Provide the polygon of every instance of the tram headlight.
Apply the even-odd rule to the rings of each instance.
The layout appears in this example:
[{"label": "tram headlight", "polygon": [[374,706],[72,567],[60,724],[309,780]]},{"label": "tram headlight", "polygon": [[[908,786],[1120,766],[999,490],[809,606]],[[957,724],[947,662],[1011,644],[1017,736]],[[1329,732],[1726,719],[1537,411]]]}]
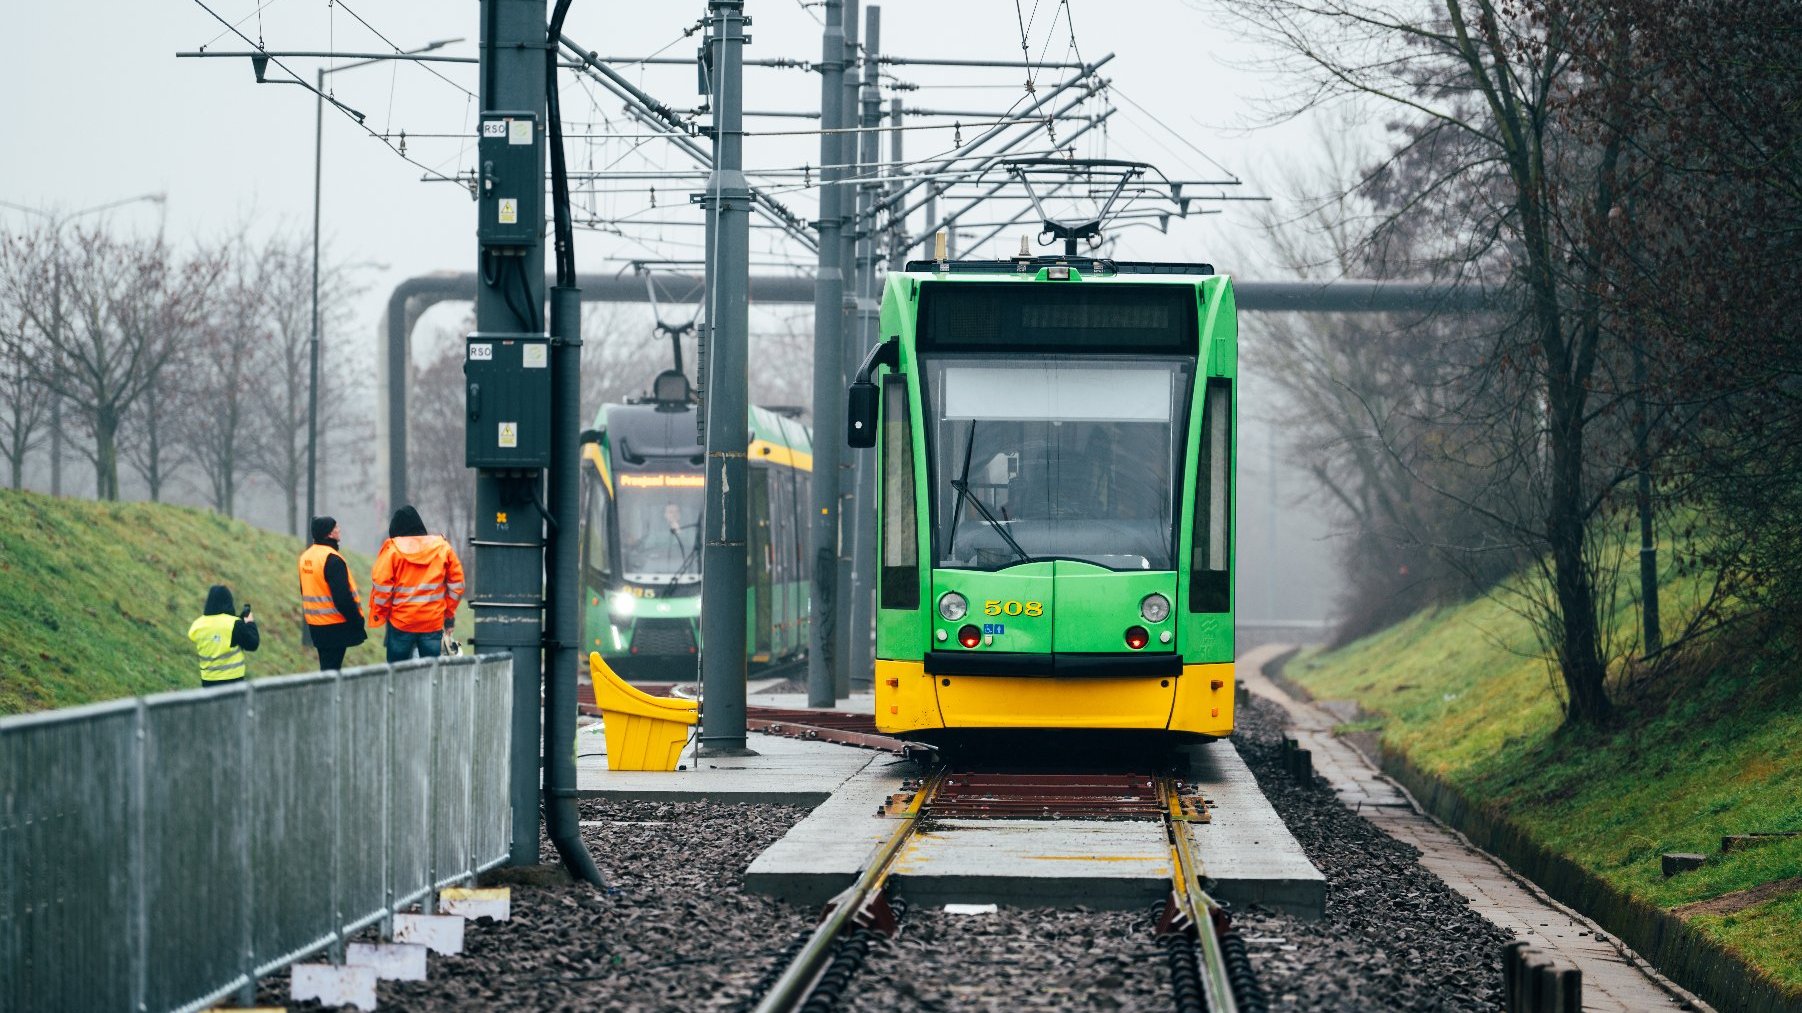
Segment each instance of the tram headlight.
[{"label": "tram headlight", "polygon": [[964,596],[957,592],[951,590],[940,597],[938,604],[939,613],[946,622],[955,622],[962,619],[967,613],[967,601]]},{"label": "tram headlight", "polygon": [[1169,616],[1171,606],[1169,600],[1160,593],[1153,593],[1148,595],[1141,601],[1140,608],[1141,615],[1144,620],[1151,623],[1161,623]]},{"label": "tram headlight", "polygon": [[612,595],[609,600],[610,610],[615,616],[630,617],[634,615],[636,610],[636,598],[628,592],[620,591]]}]

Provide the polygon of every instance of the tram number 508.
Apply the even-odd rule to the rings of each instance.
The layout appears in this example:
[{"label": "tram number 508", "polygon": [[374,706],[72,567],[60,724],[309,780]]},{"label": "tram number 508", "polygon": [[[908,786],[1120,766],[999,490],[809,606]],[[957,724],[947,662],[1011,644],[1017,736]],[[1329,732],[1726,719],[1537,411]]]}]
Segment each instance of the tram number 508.
[{"label": "tram number 508", "polygon": [[1043,616],[1043,603],[1035,601],[1024,602],[1014,601],[986,600],[984,606],[984,614],[991,616],[999,615],[1036,617]]}]

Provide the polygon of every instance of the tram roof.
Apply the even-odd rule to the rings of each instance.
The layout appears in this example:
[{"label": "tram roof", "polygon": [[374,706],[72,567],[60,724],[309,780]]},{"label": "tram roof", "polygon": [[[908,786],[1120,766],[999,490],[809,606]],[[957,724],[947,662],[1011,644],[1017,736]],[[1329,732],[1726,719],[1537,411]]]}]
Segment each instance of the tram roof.
[{"label": "tram roof", "polygon": [[1074,268],[1086,279],[1129,277],[1140,279],[1159,277],[1174,279],[1211,277],[1217,274],[1211,264],[1191,262],[1123,261],[1101,258],[1069,257],[1060,256],[987,260],[966,260],[941,262],[930,260],[908,261],[905,266],[906,273],[933,276],[980,276],[988,278],[1008,277],[1030,279],[1049,266]]}]

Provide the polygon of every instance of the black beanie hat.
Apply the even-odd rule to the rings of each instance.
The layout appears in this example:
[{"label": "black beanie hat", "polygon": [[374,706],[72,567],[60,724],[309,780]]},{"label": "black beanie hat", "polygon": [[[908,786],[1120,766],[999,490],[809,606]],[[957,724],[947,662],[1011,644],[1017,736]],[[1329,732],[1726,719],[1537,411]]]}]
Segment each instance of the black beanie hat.
[{"label": "black beanie hat", "polygon": [[313,518],[310,524],[310,532],[313,543],[318,544],[328,542],[332,532],[337,526],[337,521],[329,515],[321,515]]},{"label": "black beanie hat", "polygon": [[428,532],[416,509],[411,505],[405,505],[394,512],[388,534],[390,538],[409,536],[426,535]]}]

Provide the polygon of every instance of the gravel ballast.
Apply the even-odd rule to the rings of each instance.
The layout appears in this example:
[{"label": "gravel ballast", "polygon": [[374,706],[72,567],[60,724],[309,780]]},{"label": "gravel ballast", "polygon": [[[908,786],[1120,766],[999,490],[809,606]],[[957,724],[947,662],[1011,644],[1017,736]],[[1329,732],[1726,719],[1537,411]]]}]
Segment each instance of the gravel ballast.
[{"label": "gravel ballast", "polygon": [[[583,836],[611,884],[605,893],[556,877],[512,882],[512,922],[470,924],[462,956],[432,958],[429,981],[380,985],[383,1010],[519,1009],[542,1010],[728,1010],[745,1008],[787,949],[814,924],[817,913],[744,891],[741,878],[750,861],[807,814],[802,807],[602,800],[582,802]],[[1240,708],[1235,744],[1278,812],[1328,881],[1325,917],[1315,922],[1254,907],[1233,912],[1272,1007],[1290,1010],[1398,1009],[1425,1010],[1495,1009],[1500,1001],[1499,947],[1509,938],[1419,864],[1415,848],[1395,841],[1343,806],[1321,778],[1300,785],[1280,769],[1281,711],[1257,699]],[[917,906],[907,911],[899,937],[876,944],[839,1008],[858,1011],[915,1010],[1168,1010],[1173,1002],[1166,956],[1151,933],[1151,912],[1002,908],[991,914],[959,914]]]},{"label": "gravel ballast", "polygon": [[[581,1010],[586,1011],[725,1010],[740,1004],[789,940],[814,924],[815,914],[742,890],[744,867],[807,813],[804,807],[742,805],[712,802],[630,802],[606,800],[581,802],[582,836],[610,884],[607,893],[552,876],[550,884],[511,883],[511,922],[469,924],[462,956],[431,958],[429,981],[380,984],[381,1010]],[[545,863],[557,862],[547,843],[541,852]]]},{"label": "gravel ballast", "polygon": [[1501,1003],[1500,947],[1513,937],[1471,909],[1467,901],[1418,863],[1419,850],[1388,836],[1341,804],[1327,783],[1317,776],[1302,785],[1283,772],[1281,763],[1282,713],[1274,704],[1256,698],[1238,710],[1234,742],[1269,800],[1329,883],[1324,918],[1312,922],[1254,907],[1234,912],[1235,925],[1248,940],[1251,957],[1274,1008],[1301,1010],[1391,1009],[1396,1010],[1495,1010]]}]

